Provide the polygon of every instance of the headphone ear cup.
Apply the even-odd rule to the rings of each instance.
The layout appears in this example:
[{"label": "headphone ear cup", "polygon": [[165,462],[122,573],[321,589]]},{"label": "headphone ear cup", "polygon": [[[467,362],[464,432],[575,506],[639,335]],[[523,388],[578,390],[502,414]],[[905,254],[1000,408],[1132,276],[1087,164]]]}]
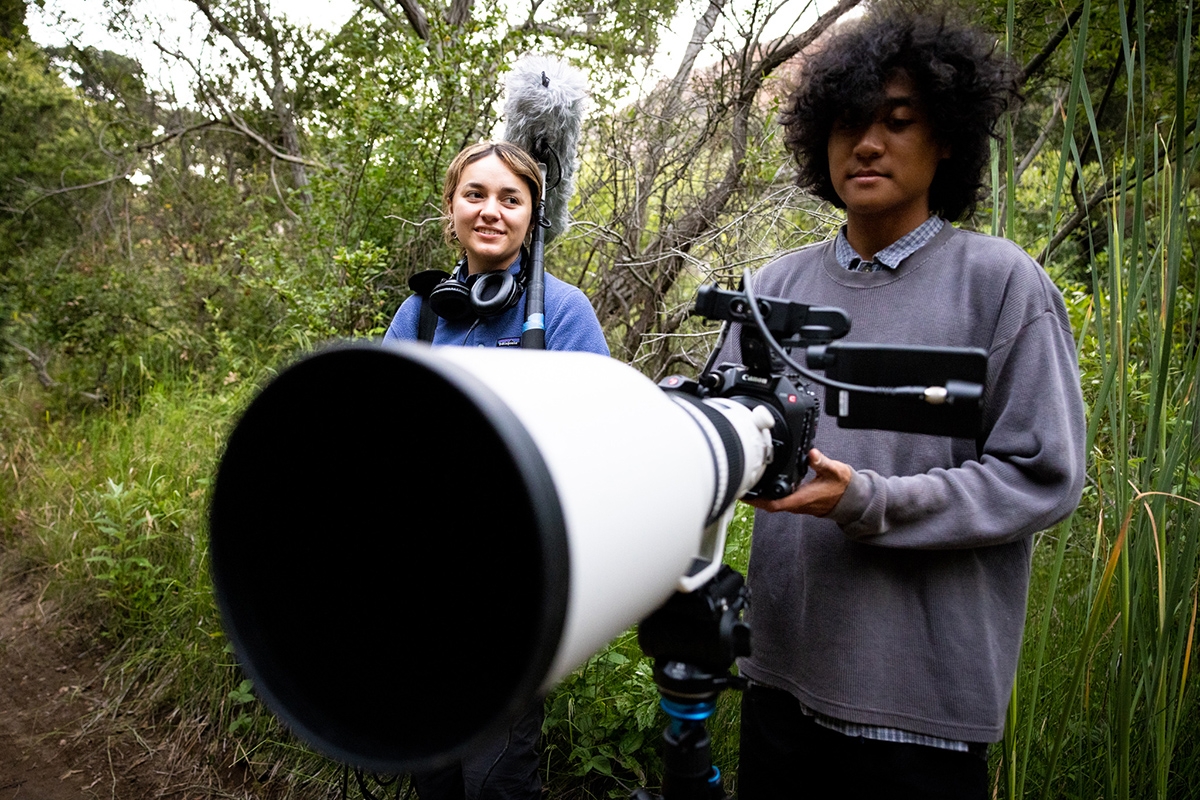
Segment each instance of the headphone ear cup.
[{"label": "headphone ear cup", "polygon": [[441,283],[429,293],[427,300],[431,308],[439,317],[451,321],[461,320],[469,316],[472,312],[471,290],[464,284],[457,280],[451,279]]},{"label": "headphone ear cup", "polygon": [[521,286],[511,273],[506,270],[484,273],[474,283],[470,290],[470,302],[476,314],[483,318],[498,315],[515,305],[521,293]]}]

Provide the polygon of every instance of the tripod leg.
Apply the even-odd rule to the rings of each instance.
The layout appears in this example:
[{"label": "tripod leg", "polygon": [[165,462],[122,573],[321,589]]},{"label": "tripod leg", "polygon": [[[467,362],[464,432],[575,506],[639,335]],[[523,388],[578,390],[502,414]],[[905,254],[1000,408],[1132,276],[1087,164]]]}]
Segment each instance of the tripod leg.
[{"label": "tripod leg", "polygon": [[672,719],[663,734],[664,748],[663,800],[724,800],[728,797],[723,788],[719,769],[712,764],[711,739],[705,726],[705,721],[715,709],[715,701],[681,703],[664,698],[660,704]]}]

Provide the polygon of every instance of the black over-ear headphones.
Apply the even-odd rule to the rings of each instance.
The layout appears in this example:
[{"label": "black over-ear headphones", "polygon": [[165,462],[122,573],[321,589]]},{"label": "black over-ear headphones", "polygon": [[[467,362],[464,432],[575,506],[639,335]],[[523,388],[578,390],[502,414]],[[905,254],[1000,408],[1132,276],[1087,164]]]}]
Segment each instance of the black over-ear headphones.
[{"label": "black over-ear headphones", "polygon": [[515,277],[506,269],[467,276],[465,282],[460,279],[467,262],[463,259],[456,264],[453,275],[437,284],[428,294],[429,307],[439,316],[450,321],[465,320],[471,315],[482,318],[496,316],[510,309],[518,303],[524,289],[527,259],[523,259],[522,266]]}]

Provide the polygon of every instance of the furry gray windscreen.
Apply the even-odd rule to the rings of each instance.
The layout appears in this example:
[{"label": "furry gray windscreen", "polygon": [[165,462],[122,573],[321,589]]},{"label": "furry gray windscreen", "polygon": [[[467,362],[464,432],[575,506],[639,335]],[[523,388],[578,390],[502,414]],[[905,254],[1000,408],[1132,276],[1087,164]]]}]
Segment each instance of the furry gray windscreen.
[{"label": "furry gray windscreen", "polygon": [[506,128],[502,139],[521,146],[547,167],[545,210],[549,225],[545,232],[545,242],[549,243],[569,225],[568,205],[574,188],[578,146],[589,88],[582,73],[564,61],[543,56],[529,55],[517,62],[507,79],[507,97],[504,109]]}]

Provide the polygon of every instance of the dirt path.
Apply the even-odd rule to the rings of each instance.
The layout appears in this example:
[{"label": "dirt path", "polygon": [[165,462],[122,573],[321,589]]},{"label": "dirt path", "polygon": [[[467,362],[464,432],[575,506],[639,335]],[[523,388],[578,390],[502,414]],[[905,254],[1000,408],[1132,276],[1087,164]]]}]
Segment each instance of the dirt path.
[{"label": "dirt path", "polygon": [[64,640],[79,639],[67,631],[53,631],[53,613],[40,600],[38,586],[6,566],[8,559],[0,555],[0,798],[78,798],[85,788],[96,789],[104,782],[104,772],[77,747],[81,743],[76,734],[93,706],[98,660],[83,647],[64,646]]},{"label": "dirt path", "polygon": [[178,737],[168,736],[168,731],[115,725],[110,717],[101,720],[97,712],[107,703],[100,671],[102,655],[80,630],[73,630],[51,604],[42,599],[43,585],[16,569],[13,556],[0,549],[0,800],[77,800],[87,798],[142,800],[146,798],[237,798],[254,796],[252,782],[236,766],[214,769],[207,758],[179,753]]}]

